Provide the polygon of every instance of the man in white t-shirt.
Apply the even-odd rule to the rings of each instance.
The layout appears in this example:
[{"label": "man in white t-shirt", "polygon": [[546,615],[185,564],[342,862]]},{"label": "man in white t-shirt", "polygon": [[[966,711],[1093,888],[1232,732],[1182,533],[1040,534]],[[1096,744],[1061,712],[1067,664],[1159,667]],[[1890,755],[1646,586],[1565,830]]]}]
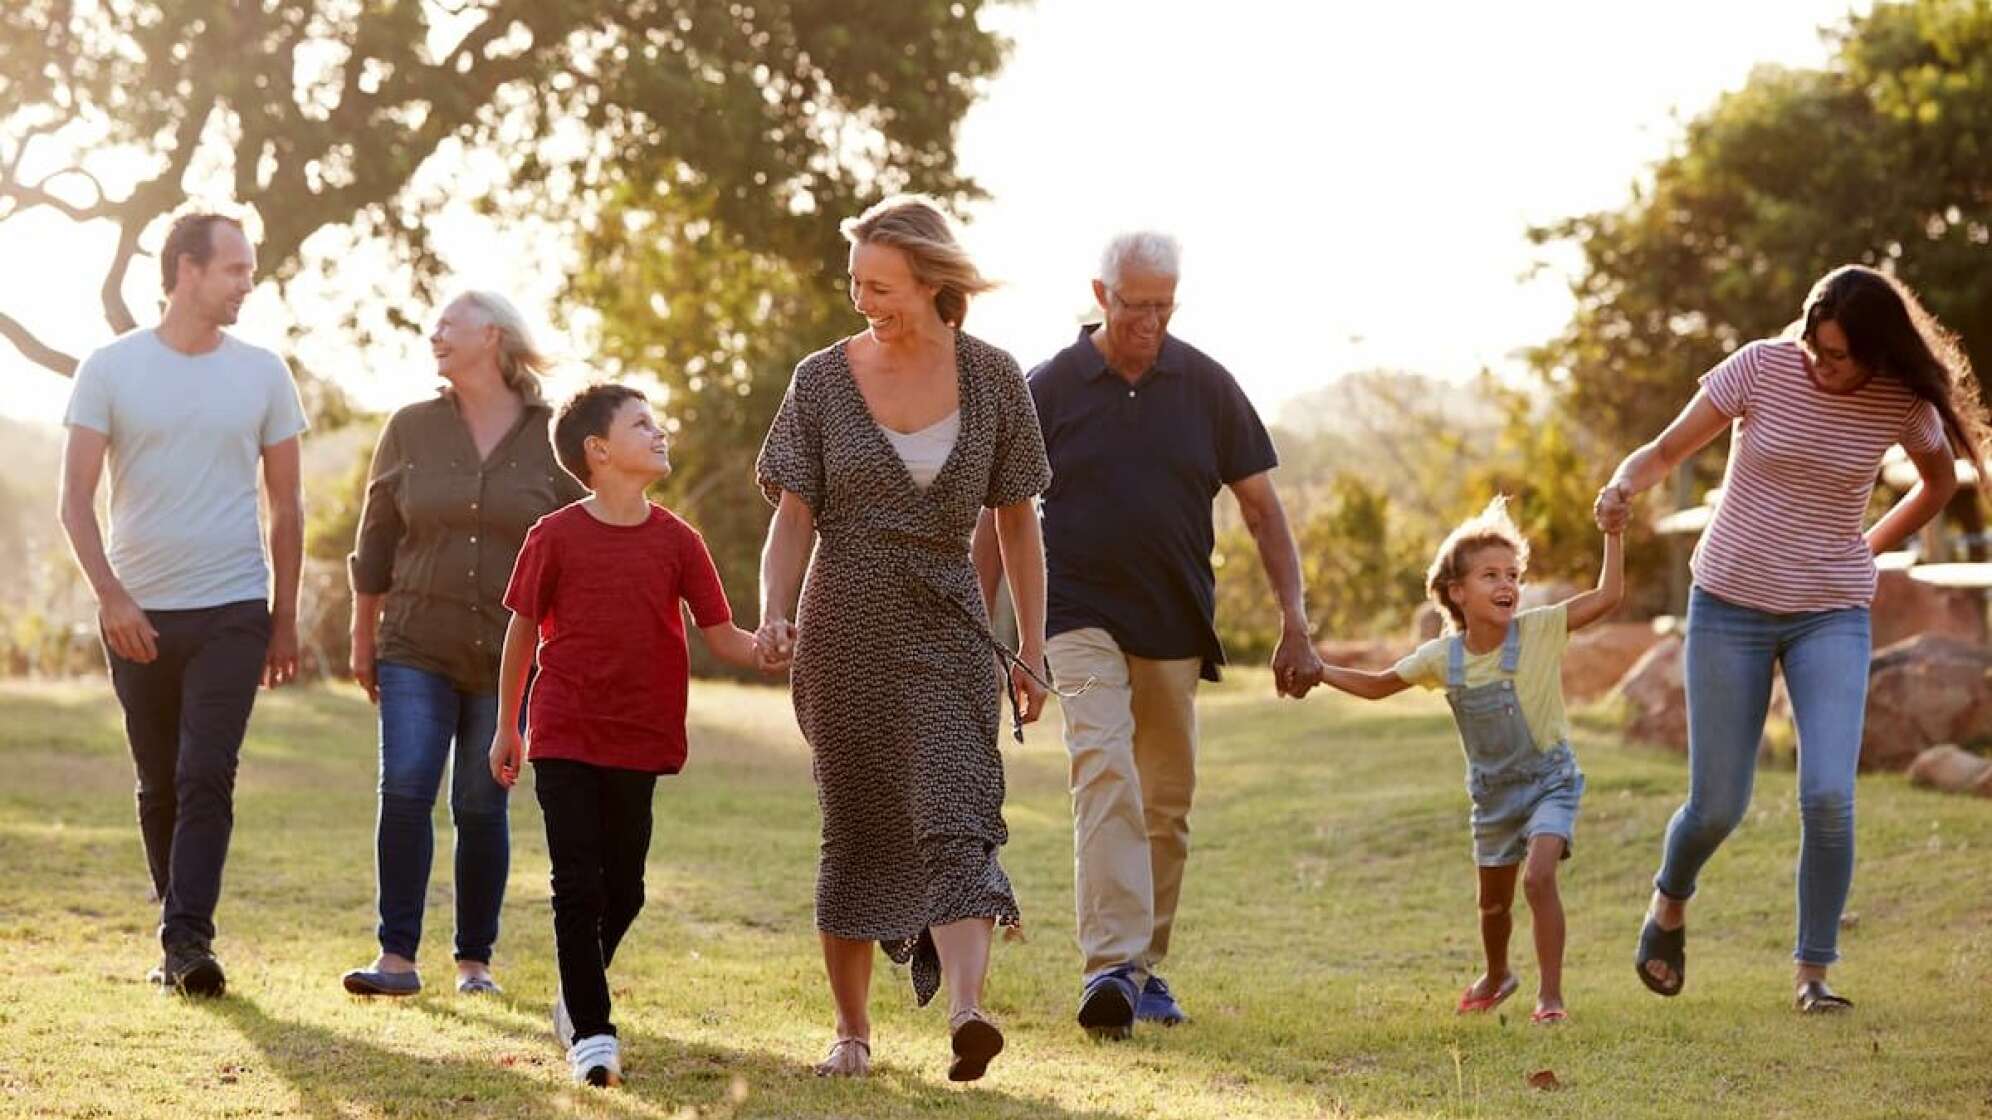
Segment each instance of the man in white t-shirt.
[{"label": "man in white t-shirt", "polygon": [[[99,622],[137,776],[138,818],[153,882],[162,903],[160,935],[165,958],[151,978],[185,994],[219,996],[225,976],[212,951],[214,917],[233,820],[233,788],[240,749],[259,683],[274,687],[296,676],[296,608],[303,545],[298,438],[306,425],[293,378],[278,355],[225,334],[254,285],[255,252],[240,224],[219,214],[189,214],[175,221],[160,257],[167,307],[157,328],[134,330],[92,353],[78,369],[68,408],[60,519],[99,604]],[[106,459],[111,473],[108,551],[93,506]],[[257,487],[259,470],[270,506],[267,564],[260,534]]]}]

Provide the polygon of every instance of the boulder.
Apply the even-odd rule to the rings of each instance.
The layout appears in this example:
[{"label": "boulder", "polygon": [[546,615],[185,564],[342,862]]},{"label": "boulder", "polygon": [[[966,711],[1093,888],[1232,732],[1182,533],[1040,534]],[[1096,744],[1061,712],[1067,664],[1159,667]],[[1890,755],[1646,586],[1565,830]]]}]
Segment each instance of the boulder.
[{"label": "boulder", "polygon": [[1992,740],[1992,651],[1981,644],[1949,637],[1925,634],[1890,646],[1875,655],[1870,671],[1867,709],[1860,758],[1861,769],[1902,770],[1927,748],[1943,743],[1974,743]]},{"label": "boulder", "polygon": [[1907,776],[1911,784],[1948,792],[1969,793],[1992,798],[1992,760],[1971,754],[1952,745],[1940,745],[1922,751],[1909,766]]},{"label": "boulder", "polygon": [[1605,695],[1647,651],[1660,642],[1664,636],[1650,623],[1640,622],[1595,624],[1570,636],[1562,665],[1562,686],[1567,703],[1581,704]]},{"label": "boulder", "polygon": [[1409,651],[1400,645],[1379,641],[1347,640],[1328,640],[1317,643],[1317,653],[1326,664],[1370,671],[1388,670]]},{"label": "boulder", "polygon": [[1615,689],[1627,704],[1628,716],[1625,733],[1628,738],[1681,751],[1687,748],[1687,721],[1683,672],[1683,639],[1671,634],[1652,645],[1626,672]]},{"label": "boulder", "polygon": [[1876,594],[1870,609],[1873,647],[1879,651],[1906,639],[1926,634],[1951,637],[1982,644],[1988,639],[1984,593],[1972,589],[1939,587],[1916,580],[1903,570],[1885,570],[1878,573]]}]

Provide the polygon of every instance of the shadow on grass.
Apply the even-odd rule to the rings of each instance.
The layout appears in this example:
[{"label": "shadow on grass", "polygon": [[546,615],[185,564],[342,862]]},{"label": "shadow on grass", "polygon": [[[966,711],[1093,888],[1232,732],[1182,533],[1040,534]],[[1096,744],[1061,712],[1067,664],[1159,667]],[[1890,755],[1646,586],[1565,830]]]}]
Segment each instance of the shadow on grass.
[{"label": "shadow on grass", "polygon": [[225,999],[201,1002],[198,1006],[234,1027],[267,1061],[270,1071],[297,1093],[302,1110],[323,1120],[345,1120],[357,1105],[378,1113],[452,1113],[474,1103],[490,1104],[509,1099],[531,1107],[535,1115],[567,1110],[556,1103],[554,1086],[506,1070],[500,1063],[457,1058],[441,1059],[412,1055],[376,1045],[339,1031],[315,1024],[271,1018],[252,997],[233,995]]},{"label": "shadow on grass", "polygon": [[[625,1065],[631,1075],[621,1092],[671,1114],[692,1108],[698,1117],[924,1116],[971,1107],[981,1116],[1037,1120],[1124,1120],[1125,1114],[1093,1110],[1074,1111],[1038,1098],[1010,1094],[979,1086],[952,1086],[940,1081],[940,1070],[923,1072],[886,1058],[867,1080],[818,1079],[809,1065],[783,1054],[686,1042],[659,1034],[638,1032],[625,1039]],[[513,1015],[524,1014],[536,1025],[543,1020],[538,1005],[508,997],[485,1008],[425,1001],[417,1007],[445,1022],[505,1037],[509,1045],[559,1061],[557,1049],[546,1027],[522,1025]],[[1013,1050],[997,1061],[998,1079],[1002,1064],[1028,1061]]]}]

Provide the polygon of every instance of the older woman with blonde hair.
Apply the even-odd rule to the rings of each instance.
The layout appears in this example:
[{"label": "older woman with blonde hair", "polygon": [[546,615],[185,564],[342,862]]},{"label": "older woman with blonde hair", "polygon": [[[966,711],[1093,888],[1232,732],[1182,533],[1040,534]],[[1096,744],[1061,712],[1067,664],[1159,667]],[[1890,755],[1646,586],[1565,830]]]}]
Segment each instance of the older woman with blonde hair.
[{"label": "older woman with blonde hair", "polygon": [[509,869],[508,800],[485,761],[498,713],[497,676],[508,614],[502,597],[525,533],[540,517],[586,494],[554,458],[538,378],[552,364],[536,346],[517,308],[496,293],[471,291],[448,303],[429,340],[443,386],[437,397],[401,408],[388,419],[374,453],[356,545],[348,563],[353,593],[351,672],[380,711],[379,801],[376,846],[380,954],[372,965],[345,973],[344,988],[361,995],[409,995],[421,990],[416,964],[434,845],[431,813],[447,765],[454,827],[457,989],[466,994],[497,991],[490,966]]},{"label": "older woman with blonde hair", "polygon": [[[1043,704],[1044,558],[1033,501],[1050,480],[1042,440],[1025,378],[1012,356],[961,331],[970,297],[989,288],[930,199],[903,196],[886,200],[842,226],[849,243],[849,296],[867,327],[801,361],[759,456],[758,482],[775,509],[763,555],[761,640],[772,650],[793,650],[794,711],[812,752],[822,823],[815,914],[836,1014],[836,1037],[818,1074],[856,1076],[869,1071],[871,1047],[868,995],[876,941],[895,962],[910,962],[916,996],[923,1005],[944,985],[949,996],[953,1081],[975,1080],[1003,1046],[1003,1035],[980,1006],[995,924],[1017,925],[1020,912],[997,853],[1006,840],[999,708],[1006,667],[1017,726],[1035,719]],[[1022,651],[1013,655],[993,640],[969,555],[970,536],[984,507],[991,508],[1019,619]]]}]

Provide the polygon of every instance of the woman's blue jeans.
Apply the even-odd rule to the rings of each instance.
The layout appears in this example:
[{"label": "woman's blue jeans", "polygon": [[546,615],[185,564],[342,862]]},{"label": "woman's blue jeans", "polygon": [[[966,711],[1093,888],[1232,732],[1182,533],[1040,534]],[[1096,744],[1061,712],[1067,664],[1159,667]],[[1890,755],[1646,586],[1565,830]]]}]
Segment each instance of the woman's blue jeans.
[{"label": "woman's blue jeans", "polygon": [[450,808],[455,829],[456,959],[489,963],[498,934],[500,913],[509,872],[508,793],[491,775],[487,758],[500,708],[497,693],[463,693],[445,676],[406,665],[383,661],[377,664],[381,751],[376,856],[379,920],[378,935],[381,951],[417,959],[434,848],[433,810],[446,764],[451,772]]},{"label": "woman's blue jeans", "polygon": [[1690,786],[1688,799],[1670,821],[1656,887],[1671,898],[1686,899],[1694,893],[1698,872],[1744,816],[1750,802],[1758,751],[1770,700],[1774,666],[1781,662],[1798,732],[1798,792],[1802,832],[1797,874],[1797,962],[1823,966],[1837,961],[1837,933],[1852,879],[1854,855],[1854,794],[1871,654],[1869,612],[1865,607],[1785,614],[1765,612],[1730,603],[1697,587],[1691,593],[1684,653],[1689,732]]}]

